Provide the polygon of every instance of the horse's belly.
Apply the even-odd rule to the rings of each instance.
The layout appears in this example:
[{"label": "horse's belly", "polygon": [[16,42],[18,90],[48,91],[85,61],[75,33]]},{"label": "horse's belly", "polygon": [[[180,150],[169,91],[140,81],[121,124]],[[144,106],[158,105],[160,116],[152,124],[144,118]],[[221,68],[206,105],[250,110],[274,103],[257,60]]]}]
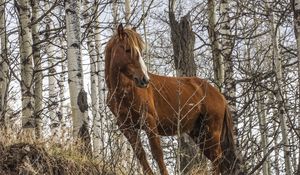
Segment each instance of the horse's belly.
[{"label": "horse's belly", "polygon": [[[182,118],[183,116],[179,117],[175,116],[159,116],[160,121],[158,124],[158,131],[160,135],[165,136],[169,136],[178,135],[180,131],[180,133],[186,133],[190,132],[193,128],[195,124],[196,121],[200,115],[201,114],[195,113],[192,114],[188,116],[184,116],[187,118]],[[180,119],[182,120],[179,120]]]}]

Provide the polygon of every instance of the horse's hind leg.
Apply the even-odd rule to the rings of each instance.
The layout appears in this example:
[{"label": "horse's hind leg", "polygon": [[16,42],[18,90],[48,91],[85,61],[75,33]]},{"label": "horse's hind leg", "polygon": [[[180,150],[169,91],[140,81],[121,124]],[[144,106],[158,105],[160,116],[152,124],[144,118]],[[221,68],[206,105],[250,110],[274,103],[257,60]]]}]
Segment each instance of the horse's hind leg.
[{"label": "horse's hind leg", "polygon": [[220,173],[220,164],[222,153],[220,142],[221,130],[221,122],[217,120],[210,120],[214,118],[207,118],[207,116],[200,116],[200,117],[196,124],[194,128],[189,134],[191,137],[197,144],[201,150],[203,150],[205,156],[212,162],[214,175],[219,175]]},{"label": "horse's hind leg", "polygon": [[214,174],[219,175],[220,173],[220,165],[222,156],[222,152],[220,142],[220,134],[215,132],[213,134],[207,134],[211,136],[206,139],[209,139],[205,141],[204,150],[205,151],[203,151],[206,157],[212,161]]}]

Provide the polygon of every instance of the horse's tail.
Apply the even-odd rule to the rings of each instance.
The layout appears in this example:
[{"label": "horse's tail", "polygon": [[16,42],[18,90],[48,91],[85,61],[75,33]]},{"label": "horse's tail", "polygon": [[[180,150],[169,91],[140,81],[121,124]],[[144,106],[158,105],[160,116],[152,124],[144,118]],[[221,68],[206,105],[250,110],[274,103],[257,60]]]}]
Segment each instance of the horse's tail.
[{"label": "horse's tail", "polygon": [[233,120],[229,110],[228,106],[226,106],[225,110],[223,126],[221,138],[221,145],[223,153],[222,161],[221,162],[221,166],[220,166],[222,174],[239,174],[240,164],[241,163],[239,157],[237,156],[236,149],[235,139],[233,129],[234,128],[233,124]]}]

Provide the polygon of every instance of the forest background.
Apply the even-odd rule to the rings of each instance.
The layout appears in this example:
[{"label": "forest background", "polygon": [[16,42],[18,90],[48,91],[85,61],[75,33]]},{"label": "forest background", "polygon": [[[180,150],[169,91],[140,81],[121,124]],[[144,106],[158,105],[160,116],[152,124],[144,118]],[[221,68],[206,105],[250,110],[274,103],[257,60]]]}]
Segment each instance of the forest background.
[{"label": "forest background", "polygon": [[[276,175],[283,174],[300,174],[300,21],[300,0],[294,0],[209,0],[205,1],[187,0],[150,1],[126,0],[84,0],[80,1],[58,0],[49,1],[27,0],[12,1],[8,0],[0,0],[0,112],[1,142],[9,137],[21,141],[28,141],[28,138],[42,140],[46,143],[53,142],[67,147],[79,139],[83,144],[83,151],[109,167],[111,171],[126,174],[140,174],[140,167],[127,141],[117,129],[114,118],[105,104],[107,90],[104,81],[104,50],[106,43],[120,22],[135,27],[142,36],[146,45],[144,56],[149,72],[170,76],[198,76],[211,82],[224,94],[230,105],[234,121],[239,155],[244,163],[243,168],[250,174]],[[201,167],[199,171],[205,171],[210,168],[209,162],[200,154],[192,142],[183,137],[164,137],[162,142],[169,171],[174,174],[192,171],[193,167]],[[145,139],[145,145],[150,153]],[[82,100],[78,103],[78,96]],[[154,168],[157,166],[151,161]]]}]

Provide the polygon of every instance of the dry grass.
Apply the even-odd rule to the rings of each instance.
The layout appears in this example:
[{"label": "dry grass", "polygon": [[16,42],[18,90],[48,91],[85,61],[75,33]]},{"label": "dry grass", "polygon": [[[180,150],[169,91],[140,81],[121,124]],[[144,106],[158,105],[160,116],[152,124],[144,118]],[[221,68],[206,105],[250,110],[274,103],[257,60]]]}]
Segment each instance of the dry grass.
[{"label": "dry grass", "polygon": [[118,174],[110,172],[103,168],[102,163],[99,158],[97,160],[84,155],[80,154],[78,150],[80,150],[80,145],[64,145],[56,144],[50,141],[44,141],[29,139],[20,134],[18,136],[9,134],[2,134],[5,132],[1,132],[0,139],[0,174],[11,175],[23,174],[26,175],[82,175],[101,175],[105,175]]},{"label": "dry grass", "polygon": [[[24,133],[18,134],[15,132],[6,133],[0,131],[0,175],[15,175],[19,174],[30,175],[101,175],[124,175],[141,174],[141,168],[139,164],[132,163],[132,151],[130,154],[122,152],[119,150],[114,150],[115,155],[111,157],[112,158],[105,161],[103,159],[96,159],[80,153],[81,145],[79,144],[73,145],[71,141],[63,141],[55,142],[54,139],[44,140],[40,140],[32,139],[24,135]],[[187,174],[192,175],[206,175],[210,174],[205,165],[197,165]],[[149,159],[152,159],[150,155]],[[124,162],[129,161],[124,164]],[[134,167],[127,167],[132,166]]]}]

